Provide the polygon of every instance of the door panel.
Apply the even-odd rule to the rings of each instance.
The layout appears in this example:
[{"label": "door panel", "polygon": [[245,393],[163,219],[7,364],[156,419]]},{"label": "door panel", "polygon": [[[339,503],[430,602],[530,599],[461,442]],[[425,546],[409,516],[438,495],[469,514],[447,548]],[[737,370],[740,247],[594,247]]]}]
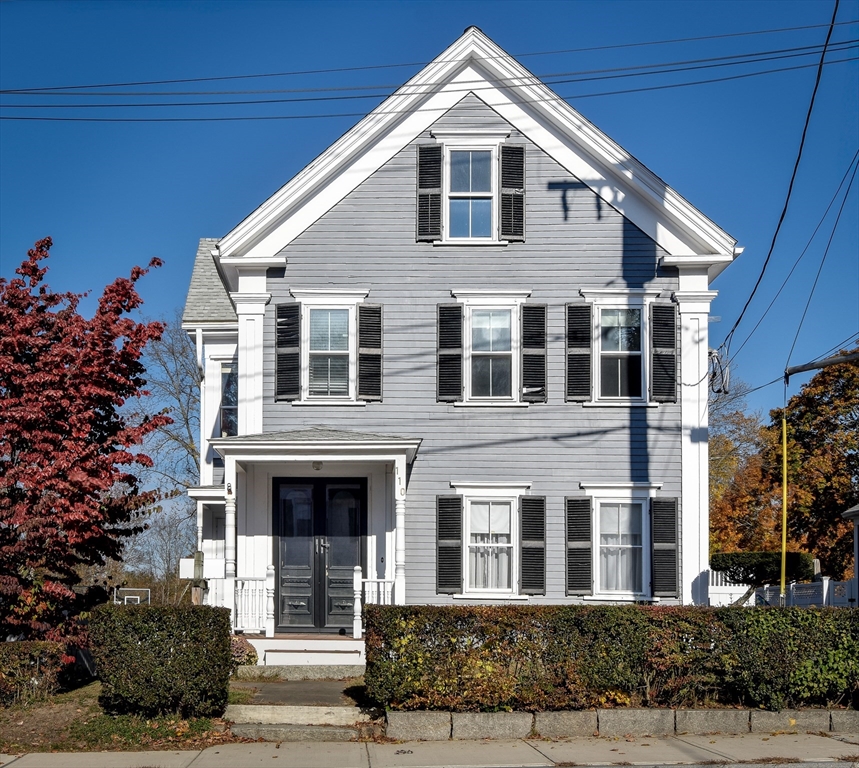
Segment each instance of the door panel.
[{"label": "door panel", "polygon": [[353,573],[355,565],[363,565],[366,530],[366,480],[352,479],[274,480],[275,515],[275,542],[278,566],[278,628],[284,630],[339,630],[351,627],[353,616]]}]

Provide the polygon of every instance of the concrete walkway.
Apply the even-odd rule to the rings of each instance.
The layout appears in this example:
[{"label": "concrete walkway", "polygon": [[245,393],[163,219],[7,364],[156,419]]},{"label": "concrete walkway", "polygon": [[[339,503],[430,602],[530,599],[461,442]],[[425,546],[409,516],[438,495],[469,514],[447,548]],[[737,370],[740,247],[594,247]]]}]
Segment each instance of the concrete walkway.
[{"label": "concrete walkway", "polygon": [[595,766],[627,765],[650,766],[681,765],[722,766],[753,762],[758,764],[790,762],[794,768],[817,768],[822,765],[838,768],[859,768],[859,735],[824,736],[808,734],[749,734],[733,736],[692,736],[649,738],[585,738],[555,741],[532,740],[377,743],[256,743],[220,745],[199,751],[26,754],[21,756],[0,755],[0,766],[19,768],[249,768],[260,766],[279,768],[540,768],[562,765]]}]

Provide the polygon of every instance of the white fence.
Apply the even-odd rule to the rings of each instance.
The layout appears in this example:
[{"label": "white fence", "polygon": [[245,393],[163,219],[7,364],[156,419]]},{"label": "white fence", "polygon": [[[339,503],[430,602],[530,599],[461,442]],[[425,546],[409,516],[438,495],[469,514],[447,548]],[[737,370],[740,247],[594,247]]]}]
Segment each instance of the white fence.
[{"label": "white fence", "polygon": [[728,580],[723,572],[711,570],[709,572],[709,606],[727,606],[732,604],[746,593],[748,589],[748,585],[742,584],[736,584]]},{"label": "white fence", "polygon": [[[854,593],[855,589],[855,581],[836,582],[827,577],[822,577],[820,581],[805,583],[792,583],[785,586],[785,605],[802,607],[821,606],[848,607],[857,605],[857,597]],[[755,591],[755,605],[780,605],[780,586],[767,585]]]}]

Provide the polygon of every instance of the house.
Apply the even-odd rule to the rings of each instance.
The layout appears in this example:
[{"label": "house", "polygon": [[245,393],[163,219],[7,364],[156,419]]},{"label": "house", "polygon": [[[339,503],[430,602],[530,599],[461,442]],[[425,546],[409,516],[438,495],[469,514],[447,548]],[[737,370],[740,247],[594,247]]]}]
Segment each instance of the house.
[{"label": "house", "polygon": [[356,582],[360,601],[403,604],[618,603],[708,604],[708,484],[707,413],[709,284],[740,252],[734,240],[517,63],[474,26],[224,237],[200,240],[183,323],[195,340],[201,373],[201,484],[193,489],[209,603],[231,607],[235,630],[258,635],[254,642],[275,662],[290,637],[353,635]]}]

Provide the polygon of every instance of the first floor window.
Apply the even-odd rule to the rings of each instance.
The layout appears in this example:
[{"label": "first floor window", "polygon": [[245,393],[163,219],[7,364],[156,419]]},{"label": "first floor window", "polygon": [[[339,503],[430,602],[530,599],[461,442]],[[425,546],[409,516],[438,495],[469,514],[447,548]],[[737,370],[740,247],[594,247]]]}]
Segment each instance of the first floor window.
[{"label": "first floor window", "polygon": [[641,308],[605,308],[600,310],[600,396],[604,398],[619,398],[640,399],[642,395],[642,379]]},{"label": "first floor window", "polygon": [[219,419],[220,437],[234,436],[238,434],[238,375],[237,364],[233,362],[221,364],[221,402]]},{"label": "first floor window", "polygon": [[511,501],[473,500],[468,503],[468,588],[495,591],[508,591],[512,590],[513,566],[512,512],[513,506]]},{"label": "first floor window", "polygon": [[600,502],[599,507],[599,582],[602,590],[637,593],[642,593],[642,503],[626,503]]},{"label": "first floor window", "polygon": [[471,333],[472,337],[471,352],[471,397],[476,398],[510,398],[512,394],[512,313],[510,309],[473,309],[471,319]]},{"label": "first floor window", "polygon": [[349,340],[349,311],[345,309],[310,309],[309,381],[309,396],[314,397],[349,397],[349,369],[350,365]]}]

